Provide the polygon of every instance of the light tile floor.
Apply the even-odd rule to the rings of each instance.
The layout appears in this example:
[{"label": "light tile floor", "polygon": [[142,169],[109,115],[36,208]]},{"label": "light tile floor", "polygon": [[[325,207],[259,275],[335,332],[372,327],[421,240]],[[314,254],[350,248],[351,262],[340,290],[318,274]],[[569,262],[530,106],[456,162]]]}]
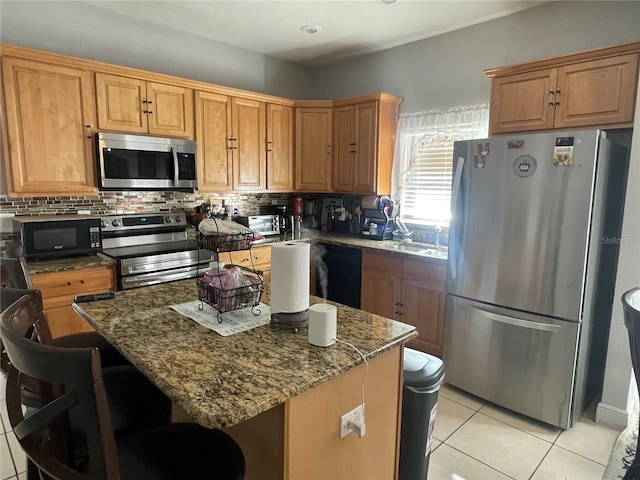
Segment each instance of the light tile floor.
[{"label": "light tile floor", "polygon": [[467,480],[485,479],[490,480],[601,480],[611,451],[620,431],[594,423],[588,412],[570,429],[565,431],[504,409],[446,384],[440,389],[434,433],[434,442],[429,467],[428,480],[451,480],[453,473]]},{"label": "light tile floor", "polygon": [[[453,473],[467,480],[593,480],[600,480],[619,431],[596,424],[585,415],[571,430],[564,431],[503,409],[445,384],[440,388],[428,480],[451,480]],[[0,374],[0,480],[26,480],[25,468],[26,460],[9,426],[4,396],[5,386],[5,376]]]}]

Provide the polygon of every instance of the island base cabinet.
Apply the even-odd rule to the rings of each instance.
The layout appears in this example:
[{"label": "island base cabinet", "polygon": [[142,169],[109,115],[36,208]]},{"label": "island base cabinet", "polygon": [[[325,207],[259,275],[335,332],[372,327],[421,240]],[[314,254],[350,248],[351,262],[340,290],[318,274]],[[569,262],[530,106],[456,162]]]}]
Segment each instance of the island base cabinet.
[{"label": "island base cabinet", "polygon": [[[267,411],[242,423],[224,430],[239,444],[244,453],[247,467],[246,480],[264,480],[329,479],[342,480],[380,478],[396,480],[399,454],[402,385],[403,347],[398,346],[370,360],[365,383],[365,412],[366,434],[360,439],[354,432],[340,439],[340,417],[362,403],[362,384],[367,368],[362,364]],[[184,414],[173,414],[174,421],[185,420]],[[328,347],[341,350],[347,347]]]}]

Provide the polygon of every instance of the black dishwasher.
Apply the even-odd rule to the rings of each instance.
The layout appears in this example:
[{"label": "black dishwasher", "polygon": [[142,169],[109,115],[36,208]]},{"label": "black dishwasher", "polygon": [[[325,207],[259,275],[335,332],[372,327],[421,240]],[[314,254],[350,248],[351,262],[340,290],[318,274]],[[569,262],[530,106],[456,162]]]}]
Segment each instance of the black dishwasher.
[{"label": "black dishwasher", "polygon": [[325,297],[324,288],[326,284],[326,299],[360,309],[361,277],[361,249],[322,243],[318,243],[316,247],[316,283],[316,296]]}]

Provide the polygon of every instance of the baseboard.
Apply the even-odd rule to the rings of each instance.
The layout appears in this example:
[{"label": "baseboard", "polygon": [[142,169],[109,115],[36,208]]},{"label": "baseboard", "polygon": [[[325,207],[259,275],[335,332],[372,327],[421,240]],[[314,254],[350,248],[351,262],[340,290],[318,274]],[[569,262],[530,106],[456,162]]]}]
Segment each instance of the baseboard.
[{"label": "baseboard", "polygon": [[596,411],[596,423],[611,426],[620,429],[624,429],[628,424],[628,422],[631,412],[599,402]]}]

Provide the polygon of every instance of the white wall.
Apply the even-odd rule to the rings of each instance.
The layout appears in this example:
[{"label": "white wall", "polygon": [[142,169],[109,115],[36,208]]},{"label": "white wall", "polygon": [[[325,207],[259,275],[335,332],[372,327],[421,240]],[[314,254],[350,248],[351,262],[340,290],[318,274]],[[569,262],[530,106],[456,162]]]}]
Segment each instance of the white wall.
[{"label": "white wall", "polygon": [[576,2],[555,2],[488,22],[320,69],[314,77],[316,91],[321,99],[344,98],[377,91],[386,91],[404,97],[400,112],[414,112],[488,102],[490,95],[490,81],[482,72],[486,69],[621,43],[640,41],[640,2]]},{"label": "white wall", "polygon": [[[628,182],[625,200],[625,210],[621,238],[618,267],[607,355],[602,400],[597,406],[596,417],[597,422],[622,427],[627,424],[627,416],[631,409],[637,388],[632,373],[628,336],[624,321],[621,299],[623,293],[640,285],[640,128],[634,128]],[[640,102],[636,102],[635,125],[640,125]]]},{"label": "white wall", "polygon": [[0,5],[0,40],[6,43],[155,72],[289,98],[311,98],[311,69],[175,30],[162,28],[102,10],[84,2],[70,1],[3,1]]}]

